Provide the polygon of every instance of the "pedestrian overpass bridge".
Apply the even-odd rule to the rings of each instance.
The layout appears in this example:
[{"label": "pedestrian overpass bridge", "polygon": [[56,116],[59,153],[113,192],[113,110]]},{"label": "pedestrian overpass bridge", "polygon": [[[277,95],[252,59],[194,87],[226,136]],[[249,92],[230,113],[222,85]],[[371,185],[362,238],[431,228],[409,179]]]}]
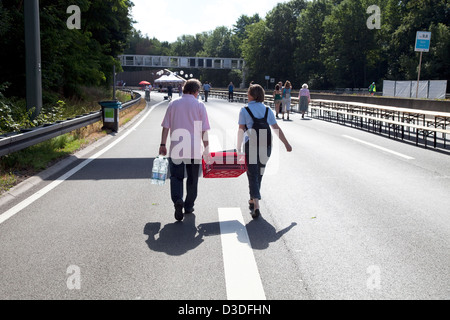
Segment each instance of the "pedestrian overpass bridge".
[{"label": "pedestrian overpass bridge", "polygon": [[185,68],[208,69],[220,69],[243,70],[245,66],[245,62],[244,59],[238,58],[223,58],[201,57],[190,57],[168,56],[137,55],[121,55],[119,58],[122,66],[125,67],[171,68]]}]

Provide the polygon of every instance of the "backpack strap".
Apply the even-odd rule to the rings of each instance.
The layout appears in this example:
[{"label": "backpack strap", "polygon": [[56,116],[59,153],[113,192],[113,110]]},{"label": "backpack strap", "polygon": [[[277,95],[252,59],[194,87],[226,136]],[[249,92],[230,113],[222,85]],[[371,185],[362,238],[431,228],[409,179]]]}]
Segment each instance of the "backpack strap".
[{"label": "backpack strap", "polygon": [[[245,108],[253,120],[255,120],[256,119],[252,112],[251,111],[249,107],[245,107]],[[266,107],[266,110],[264,118],[261,118],[267,121],[268,117],[269,109],[269,107]]]},{"label": "backpack strap", "polygon": [[269,111],[269,107],[266,107],[266,112],[264,118],[264,119],[267,123]]},{"label": "backpack strap", "polygon": [[254,121],[256,118],[255,117],[248,106],[244,108],[246,109],[246,110]]}]

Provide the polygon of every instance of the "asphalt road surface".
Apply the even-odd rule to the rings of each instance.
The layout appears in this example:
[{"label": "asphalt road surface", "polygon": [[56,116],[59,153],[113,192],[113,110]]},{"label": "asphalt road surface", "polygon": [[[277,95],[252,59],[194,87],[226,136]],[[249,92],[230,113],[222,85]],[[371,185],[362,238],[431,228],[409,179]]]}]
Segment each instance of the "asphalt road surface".
[{"label": "asphalt road surface", "polygon": [[[168,184],[162,186],[152,185],[150,179],[153,158],[158,154],[162,120],[168,104],[161,95],[152,93],[152,99],[144,112],[116,134],[105,138],[37,178],[32,179],[0,198],[0,299],[137,299],[160,300],[227,300],[418,299],[450,299],[450,158],[448,154],[418,147],[356,129],[296,115],[291,116],[292,121],[278,121],[294,149],[288,154],[277,139],[263,182],[260,219],[252,220],[248,208],[248,185],[245,175],[235,179],[199,179],[199,193],[194,214],[185,217],[184,222],[175,222]],[[211,145],[219,151],[235,147],[238,116],[241,104],[210,98],[206,104],[212,128],[210,133]]]}]

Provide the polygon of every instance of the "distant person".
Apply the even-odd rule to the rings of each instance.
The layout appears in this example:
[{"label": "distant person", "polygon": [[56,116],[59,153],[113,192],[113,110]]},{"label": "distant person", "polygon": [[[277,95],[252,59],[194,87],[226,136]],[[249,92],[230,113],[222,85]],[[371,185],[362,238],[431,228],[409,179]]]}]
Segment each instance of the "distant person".
[{"label": "distant person", "polygon": [[302,116],[303,119],[304,117],[306,112],[307,114],[309,106],[309,105],[311,101],[310,92],[307,84],[303,84],[302,88],[299,93],[299,111],[301,112]]},{"label": "distant person", "polygon": [[374,96],[374,95],[376,92],[376,85],[374,81],[369,87],[369,91],[370,95]]},{"label": "distant person", "polygon": [[[272,146],[262,139],[262,142],[251,141],[249,135],[244,133],[254,127],[254,119],[265,119],[265,123],[269,125],[278,136],[285,146],[287,151],[291,152],[292,148],[281,129],[278,125],[274,115],[270,108],[264,105],[265,97],[265,92],[261,85],[256,84],[249,87],[247,95],[248,97],[248,103],[247,107],[242,108],[239,115],[239,125],[237,146],[238,152],[245,152],[246,159],[248,166],[247,174],[250,196],[249,207],[252,212],[252,218],[257,219],[260,215],[260,208],[261,192],[260,194],[262,180],[264,173],[265,167],[270,157],[272,150]],[[254,136],[252,133],[251,137],[253,140]]]},{"label": "distant person", "polygon": [[145,87],[145,99],[147,102],[150,101],[150,90],[147,84]]},{"label": "distant person", "polygon": [[232,83],[231,81],[228,87],[228,101],[231,102],[233,101],[234,89],[233,81]]},{"label": "distant person", "polygon": [[290,115],[291,103],[291,94],[292,86],[290,82],[291,81],[286,81],[286,82],[282,91],[283,107],[283,121],[284,119],[284,113],[288,114],[287,115],[287,120],[290,120],[289,115]]},{"label": "distant person", "polygon": [[171,84],[169,84],[167,90],[168,88],[168,97],[169,101],[172,100],[173,92],[173,88]]},{"label": "distant person", "polygon": [[[196,79],[190,79],[185,84],[182,97],[171,102],[169,105],[162,123],[162,131],[161,144],[159,150],[159,155],[167,156],[166,142],[170,132],[169,170],[171,174],[170,179],[171,200],[173,201],[175,208],[175,219],[179,221],[183,220],[185,214],[189,214],[194,212],[194,207],[197,197],[199,174],[203,155],[202,142],[206,153],[209,144],[207,132],[210,128],[207,112],[204,103],[198,100],[198,96],[201,88],[201,83]],[[187,195],[183,202],[183,185],[186,171],[187,177],[186,187]],[[188,133],[190,136],[179,136]]]},{"label": "distant person", "polygon": [[203,86],[205,97],[205,102],[209,101],[208,100],[209,91],[211,90],[211,85],[207,82],[205,82],[205,84]]},{"label": "distant person", "polygon": [[279,117],[279,113],[281,113],[282,101],[282,93],[281,88],[279,84],[277,84],[273,93],[274,102],[275,106],[276,116],[277,120]]}]

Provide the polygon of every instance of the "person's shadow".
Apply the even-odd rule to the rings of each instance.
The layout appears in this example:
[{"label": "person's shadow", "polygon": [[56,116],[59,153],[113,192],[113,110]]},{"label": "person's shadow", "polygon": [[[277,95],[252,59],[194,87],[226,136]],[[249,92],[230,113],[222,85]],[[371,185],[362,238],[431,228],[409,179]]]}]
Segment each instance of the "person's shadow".
[{"label": "person's shadow", "polygon": [[[185,215],[183,222],[176,222],[165,225],[161,230],[161,222],[152,222],[145,225],[143,234],[148,235],[146,242],[150,250],[157,252],[163,252],[169,255],[178,256],[196,248],[204,241],[203,236],[216,236],[221,234],[220,223],[217,222],[202,224],[197,227],[195,226],[195,214]],[[239,237],[241,229],[246,228],[247,232],[252,248],[258,250],[263,250],[268,248],[270,243],[278,241],[281,237],[298,224],[294,222],[289,226],[279,231],[262,217],[251,221],[245,226],[237,221],[230,221],[226,223],[236,223],[235,227],[236,235],[241,242],[247,241]]]},{"label": "person's shadow", "polygon": [[261,216],[260,217],[249,222],[246,226],[247,231],[250,242],[253,249],[261,250],[269,248],[270,243],[278,241],[281,237],[298,224],[292,221],[291,225],[277,232],[275,228]]},{"label": "person's shadow", "polygon": [[[278,241],[281,237],[298,224],[292,221],[291,225],[277,232],[275,228],[261,216],[259,218],[251,221],[245,226],[237,221],[231,221],[223,222],[229,225],[232,224],[233,228],[236,232],[237,239],[241,242],[246,242],[246,239],[242,238],[242,229],[246,229],[252,248],[258,250],[268,249],[270,243]],[[216,236],[221,234],[220,223],[216,222],[198,225],[198,232],[204,236]]]},{"label": "person's shadow", "polygon": [[166,225],[161,229],[161,223],[157,222],[147,223],[144,228],[144,234],[148,235],[146,242],[148,246],[152,251],[161,252],[174,256],[178,256],[196,248],[204,241],[202,233],[197,233],[197,228],[195,224],[195,214],[190,214],[185,216],[184,221],[171,223]]}]

